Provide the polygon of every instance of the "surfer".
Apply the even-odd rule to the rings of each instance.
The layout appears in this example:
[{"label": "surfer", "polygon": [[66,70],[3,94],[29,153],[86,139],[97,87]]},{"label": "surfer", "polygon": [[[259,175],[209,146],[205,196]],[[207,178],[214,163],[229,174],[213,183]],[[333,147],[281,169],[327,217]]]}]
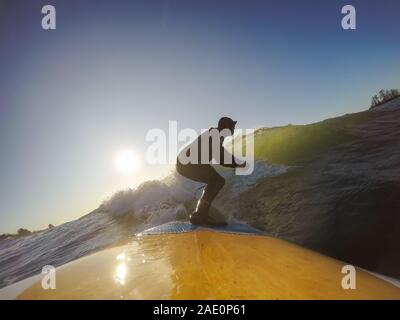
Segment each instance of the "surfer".
[{"label": "surfer", "polygon": [[190,222],[197,225],[202,225],[219,226],[226,225],[225,219],[214,217],[209,214],[209,209],[212,202],[225,184],[225,180],[211,165],[213,158],[219,164],[225,167],[234,168],[244,168],[247,162],[238,163],[237,159],[222,146],[225,138],[233,135],[237,121],[233,121],[231,118],[223,117],[219,120],[217,128],[211,128],[203,133],[194,141],[183,149],[178,155],[176,169],[183,176],[189,179],[206,184],[201,197],[198,201],[195,211],[190,215]]}]

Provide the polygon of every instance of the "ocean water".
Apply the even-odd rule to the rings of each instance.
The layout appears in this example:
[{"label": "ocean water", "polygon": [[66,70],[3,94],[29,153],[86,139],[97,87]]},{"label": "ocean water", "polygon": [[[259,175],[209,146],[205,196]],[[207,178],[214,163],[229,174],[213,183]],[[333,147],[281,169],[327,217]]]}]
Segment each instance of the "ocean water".
[{"label": "ocean water", "polygon": [[[39,274],[45,265],[59,266],[73,260],[112,245],[127,241],[137,233],[149,228],[171,221],[187,218],[188,214],[185,204],[195,201],[200,195],[202,184],[194,182],[182,177],[176,172],[162,180],[145,182],[136,189],[122,190],[103,202],[98,209],[78,219],[30,236],[17,239],[8,239],[0,241],[0,287],[4,287],[33,275]],[[287,172],[287,167],[269,165],[264,162],[256,162],[253,174],[246,176],[236,176],[233,170],[218,170],[226,179],[226,184],[219,197],[224,200],[216,201],[217,208],[227,216],[228,220],[233,220],[232,213],[237,195],[250,189],[261,180]]]}]

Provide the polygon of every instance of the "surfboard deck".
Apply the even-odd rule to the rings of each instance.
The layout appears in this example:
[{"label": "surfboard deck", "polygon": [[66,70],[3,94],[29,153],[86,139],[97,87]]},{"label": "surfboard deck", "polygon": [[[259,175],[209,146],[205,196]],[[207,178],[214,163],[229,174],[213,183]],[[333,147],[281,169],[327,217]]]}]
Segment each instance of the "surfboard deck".
[{"label": "surfboard deck", "polygon": [[0,291],[0,296],[5,297],[9,292],[9,298],[26,299],[400,299],[400,288],[357,268],[356,279],[357,289],[344,290],[341,285],[343,277],[342,268],[346,263],[333,259],[284,241],[270,237],[258,230],[239,224],[218,228],[197,227],[189,223],[174,222],[146,230],[138,235],[128,244],[100,251],[57,268],[56,275],[56,290],[44,290],[41,285],[41,279],[36,278],[24,286],[16,284]]}]

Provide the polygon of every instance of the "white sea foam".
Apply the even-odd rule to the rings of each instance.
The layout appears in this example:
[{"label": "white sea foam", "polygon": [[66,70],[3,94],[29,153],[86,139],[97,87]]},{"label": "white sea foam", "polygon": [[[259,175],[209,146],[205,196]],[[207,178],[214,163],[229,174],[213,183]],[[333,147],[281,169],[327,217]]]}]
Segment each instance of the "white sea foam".
[{"label": "white sea foam", "polygon": [[[107,212],[114,216],[132,215],[133,216],[147,225],[152,224],[158,225],[161,222],[167,222],[179,219],[185,211],[184,203],[200,197],[201,191],[201,187],[205,184],[191,181],[175,172],[166,178],[160,181],[155,181],[145,182],[136,189],[130,189],[118,192],[100,206],[101,211]],[[224,188],[220,195],[232,202],[239,194],[248,190],[258,183],[261,179],[285,173],[288,167],[271,165],[264,162],[256,162],[254,171],[251,175],[243,176],[235,175],[234,171],[225,169],[217,168],[218,172],[225,178],[226,184]]]}]

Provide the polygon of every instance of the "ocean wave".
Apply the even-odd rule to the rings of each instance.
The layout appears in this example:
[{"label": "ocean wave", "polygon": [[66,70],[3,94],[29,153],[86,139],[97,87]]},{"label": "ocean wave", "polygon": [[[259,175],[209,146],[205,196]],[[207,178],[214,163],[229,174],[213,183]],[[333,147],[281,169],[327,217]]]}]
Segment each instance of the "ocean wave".
[{"label": "ocean wave", "polygon": [[[171,221],[186,219],[189,213],[190,207],[200,195],[203,184],[191,181],[175,172],[162,180],[149,181],[145,182],[135,189],[130,189],[119,191],[100,205],[98,209],[78,219],[53,228],[27,237],[0,241],[0,287],[6,286],[23,279],[41,272],[41,268],[46,265],[58,266],[108,246],[128,239],[133,235],[145,229]],[[237,198],[239,194],[248,190],[257,184],[260,180],[286,172],[287,167],[269,165],[264,162],[256,162],[254,172],[247,176],[236,176],[233,170],[217,169],[225,178],[227,183],[216,200],[215,206],[231,220],[235,210]]]}]

